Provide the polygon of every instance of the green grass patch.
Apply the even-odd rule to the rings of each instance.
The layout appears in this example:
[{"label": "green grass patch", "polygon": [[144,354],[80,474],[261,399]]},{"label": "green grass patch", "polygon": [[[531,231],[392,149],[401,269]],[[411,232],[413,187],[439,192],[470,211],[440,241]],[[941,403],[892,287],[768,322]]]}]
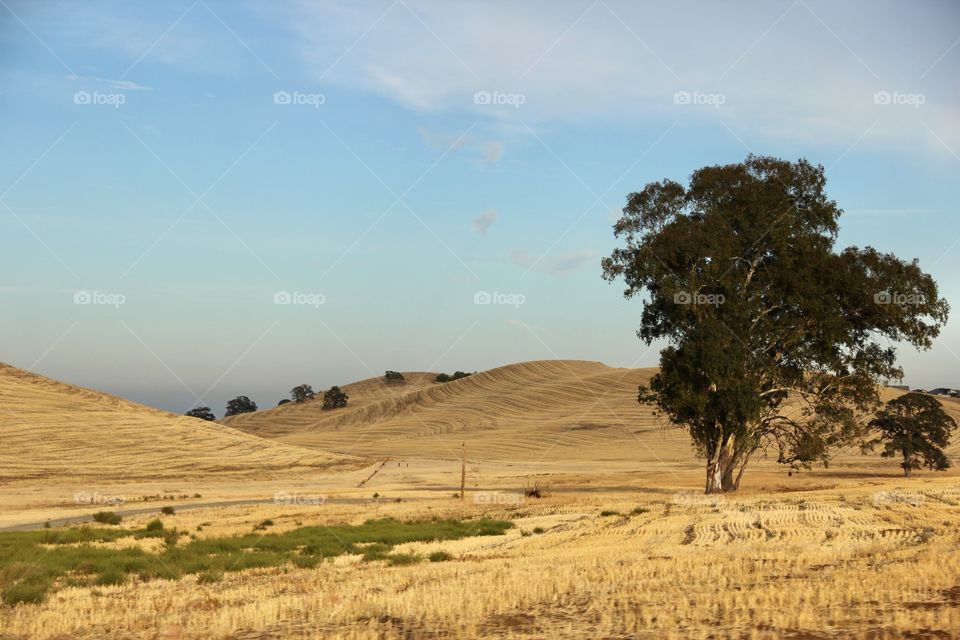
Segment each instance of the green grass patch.
[{"label": "green grass patch", "polygon": [[[160,520],[154,520],[141,529],[83,527],[67,529],[0,533],[0,592],[5,605],[41,602],[46,594],[66,585],[85,586],[123,584],[133,577],[139,580],[174,579],[194,573],[203,584],[218,581],[226,572],[293,564],[301,568],[312,568],[325,559],[345,554],[361,555],[364,561],[384,561],[391,566],[409,565],[424,560],[420,555],[392,553],[395,546],[411,542],[437,542],[475,536],[502,535],[514,525],[508,521],[484,519],[472,520],[441,520],[402,522],[392,519],[369,520],[361,525],[306,526],[282,533],[255,533],[207,539],[190,539],[174,529],[166,530]],[[124,538],[163,538],[163,550],[155,553],[136,548],[110,549],[93,545],[98,542],[110,542]]]},{"label": "green grass patch", "polygon": [[443,562],[451,560],[452,556],[448,552],[444,551],[435,551],[428,556],[429,562]]}]

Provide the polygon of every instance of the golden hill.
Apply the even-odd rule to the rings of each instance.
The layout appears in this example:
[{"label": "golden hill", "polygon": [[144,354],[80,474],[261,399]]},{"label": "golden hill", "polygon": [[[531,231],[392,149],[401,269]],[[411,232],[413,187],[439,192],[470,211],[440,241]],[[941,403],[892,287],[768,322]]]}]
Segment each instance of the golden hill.
[{"label": "golden hill", "polygon": [[[224,423],[249,433],[298,445],[346,454],[403,458],[426,457],[457,459],[465,441],[469,460],[514,463],[522,467],[541,467],[560,462],[567,471],[628,467],[674,474],[681,470],[701,470],[703,462],[694,456],[688,435],[680,429],[666,428],[650,407],[636,403],[637,387],[647,382],[657,369],[614,368],[595,361],[553,360],[517,363],[489,370],[450,383],[434,384],[435,373],[404,373],[405,383],[388,383],[377,377],[342,387],[351,396],[347,408],[322,412],[320,397],[301,404],[289,403],[274,409],[227,418]],[[852,449],[836,460],[851,466],[870,465],[897,471],[896,462],[875,456],[865,457]],[[948,401],[944,403],[955,417],[960,418],[960,404]],[[775,463],[758,459],[750,466],[777,469]],[[882,395],[886,399],[903,392],[885,388]],[[953,457],[960,453],[960,444],[951,448]]]},{"label": "golden hill", "polygon": [[33,478],[95,478],[99,480],[124,480],[218,474],[269,474],[272,470],[321,469],[343,461],[343,457],[300,448],[246,434],[218,424],[165,412],[103,393],[63,383],[0,363],[0,479],[25,480]]},{"label": "golden hill", "polygon": [[[433,383],[434,373],[404,373],[406,383],[387,383],[379,377],[344,386],[350,398],[347,408],[322,412],[320,398],[300,404],[290,403],[274,409],[228,418],[223,422],[238,429],[290,443],[343,453],[408,457],[459,457],[462,443],[466,441],[470,458],[530,463],[548,460],[570,462],[636,461],[639,456],[664,462],[691,462],[690,447],[685,435],[675,430],[663,431],[650,408],[636,403],[637,385],[649,380],[655,369],[616,369],[595,361],[551,360],[511,364],[448,383]],[[656,453],[647,450],[652,443],[659,444]]]}]

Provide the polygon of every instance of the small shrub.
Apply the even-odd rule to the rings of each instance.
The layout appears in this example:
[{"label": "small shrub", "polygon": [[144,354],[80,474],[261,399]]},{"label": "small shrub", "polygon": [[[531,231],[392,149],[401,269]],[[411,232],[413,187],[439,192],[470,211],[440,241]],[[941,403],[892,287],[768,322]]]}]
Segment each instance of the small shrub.
[{"label": "small shrub", "polygon": [[254,526],[254,531],[264,530],[269,527],[274,525],[273,519],[266,519]]},{"label": "small shrub", "polygon": [[165,515],[174,515],[175,511],[174,507],[170,506],[165,506],[161,508],[160,512]]},{"label": "small shrub", "polygon": [[209,584],[216,583],[221,581],[223,577],[222,573],[218,571],[205,571],[197,575],[198,576],[197,580],[198,584]]},{"label": "small shrub", "polygon": [[429,562],[442,562],[451,560],[452,556],[448,553],[444,551],[435,551],[428,556]]},{"label": "small shrub", "polygon": [[102,586],[123,584],[125,582],[126,578],[125,574],[119,568],[111,566],[104,570],[96,579],[95,584]]},{"label": "small shrub", "polygon": [[386,557],[388,566],[402,566],[415,564],[421,561],[422,559],[419,555],[413,554],[393,554]]},{"label": "small shrub", "polygon": [[539,482],[535,482],[534,484],[530,485],[525,484],[523,491],[523,495],[526,497],[541,498],[542,494],[541,490],[539,486]]},{"label": "small shrub", "polygon": [[647,507],[638,506],[631,510],[631,515],[639,515],[647,513],[650,511]]},{"label": "small shrub", "polygon": [[537,526],[539,527],[536,527],[532,530],[533,534],[543,534],[546,530],[542,527]]},{"label": "small shrub", "polygon": [[51,528],[51,524],[50,521],[46,521],[43,526],[44,526],[45,529],[49,529]]},{"label": "small shrub", "polygon": [[163,522],[159,518],[151,520],[145,527],[145,530],[153,532],[158,531],[162,531],[164,528]]},{"label": "small shrub", "polygon": [[168,530],[164,532],[163,539],[166,545],[171,547],[176,545],[180,536],[179,531],[175,530]]},{"label": "small shrub", "polygon": [[309,555],[297,555],[292,558],[292,563],[299,568],[313,568],[317,566],[323,558],[321,556]]},{"label": "small shrub", "polygon": [[11,606],[20,603],[37,604],[41,603],[44,599],[49,585],[43,582],[21,582],[10,587],[4,591],[3,596],[4,603]]},{"label": "small shrub", "polygon": [[615,516],[619,516],[621,514],[617,511],[613,510],[604,510],[600,512],[600,516],[603,517]]},{"label": "small shrub", "polygon": [[93,520],[101,524],[114,525],[118,525],[122,521],[122,517],[114,512],[106,511],[101,511],[93,514]]}]

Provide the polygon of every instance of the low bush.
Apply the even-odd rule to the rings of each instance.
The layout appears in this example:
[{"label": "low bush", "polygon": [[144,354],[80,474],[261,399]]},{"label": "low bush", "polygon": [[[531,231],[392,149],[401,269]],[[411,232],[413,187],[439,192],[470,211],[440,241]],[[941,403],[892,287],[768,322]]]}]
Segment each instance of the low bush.
[{"label": "low bush", "polygon": [[118,525],[122,522],[122,517],[114,512],[106,511],[101,511],[93,514],[93,520],[98,523],[112,525]]}]

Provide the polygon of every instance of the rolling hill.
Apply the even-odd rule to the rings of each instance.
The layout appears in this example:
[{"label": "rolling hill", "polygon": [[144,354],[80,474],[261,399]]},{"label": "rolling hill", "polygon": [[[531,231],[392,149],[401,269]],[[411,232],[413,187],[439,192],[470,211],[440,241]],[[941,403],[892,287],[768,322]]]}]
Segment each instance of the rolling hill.
[{"label": "rolling hill", "polygon": [[[636,460],[641,451],[644,458],[659,458],[662,462],[690,461],[690,446],[685,435],[675,430],[664,431],[650,409],[636,403],[637,386],[649,379],[656,369],[621,369],[590,361],[552,360],[511,364],[448,383],[434,383],[434,373],[404,373],[405,383],[387,383],[381,378],[372,378],[343,387],[350,397],[348,408],[322,412],[320,399],[229,418],[223,422],[246,432],[294,444],[349,454],[457,458],[465,441],[471,458],[507,462],[550,460],[597,462]],[[647,450],[654,441],[660,445],[655,453]]]},{"label": "rolling hill", "polygon": [[263,474],[278,471],[322,469],[349,462],[344,457],[267,440],[214,423],[173,414],[103,393],[63,383],[0,363],[0,480],[27,480],[35,478],[93,478],[105,480],[182,477],[186,473],[205,476]]},{"label": "rolling hill", "polygon": [[[342,387],[351,398],[346,408],[322,412],[320,397],[303,403],[289,403],[273,409],[227,418],[224,423],[246,432],[292,444],[345,454],[376,456],[459,458],[462,443],[466,443],[470,460],[536,465],[559,463],[572,470],[578,463],[593,470],[629,466],[672,473],[680,469],[700,471],[703,462],[694,456],[688,436],[683,430],[667,428],[649,407],[636,403],[637,386],[647,382],[657,369],[613,368],[598,362],[567,360],[521,362],[489,370],[452,382],[437,384],[433,373],[404,373],[405,383],[387,383],[380,376]],[[890,466],[895,471],[897,463],[874,456],[867,458],[852,449],[837,459],[838,464]],[[944,403],[955,418],[960,418],[960,403]],[[751,466],[779,467],[760,457]],[[881,393],[886,399],[903,392],[886,388]],[[956,440],[950,452],[955,459],[960,453],[960,441]]]}]

